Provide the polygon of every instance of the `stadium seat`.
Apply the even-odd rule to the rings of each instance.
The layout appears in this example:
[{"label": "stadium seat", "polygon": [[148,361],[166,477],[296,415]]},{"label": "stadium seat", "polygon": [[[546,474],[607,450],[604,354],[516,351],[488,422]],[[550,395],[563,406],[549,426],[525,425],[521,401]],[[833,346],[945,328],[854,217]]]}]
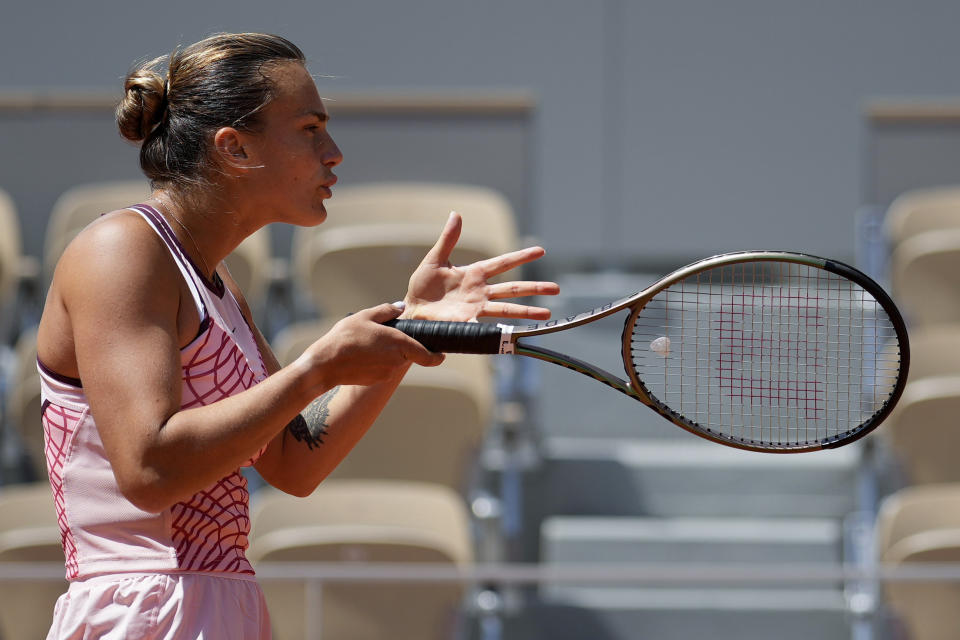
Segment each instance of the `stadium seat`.
[{"label": "stadium seat", "polygon": [[145,180],[133,180],[88,184],[76,186],[64,192],[54,203],[47,226],[44,245],[43,272],[47,283],[51,279],[57,262],[69,242],[85,227],[102,214],[141,202],[149,196],[150,188]]},{"label": "stadium seat", "polygon": [[917,234],[932,231],[936,231],[960,227],[960,187],[951,186],[935,188],[911,190],[902,194],[891,203],[884,219],[884,232],[891,246],[895,247],[903,241]]},{"label": "stadium seat", "polygon": [[[895,566],[912,563],[960,563],[960,485],[941,484],[910,487],[889,496],[882,505],[877,520],[876,536],[878,558],[882,564]],[[946,640],[956,638],[960,623],[960,584],[954,581],[928,582],[889,582],[884,585],[883,592],[886,603],[906,626],[910,640]]]},{"label": "stadium seat", "polygon": [[224,261],[230,273],[241,289],[256,318],[264,311],[269,290],[272,283],[274,262],[269,226],[265,226],[246,238]]},{"label": "stadium seat", "polygon": [[6,192],[0,189],[0,309],[7,305],[16,291],[16,286],[20,276],[22,253],[21,238],[21,230],[17,212],[12,200]]},{"label": "stadium seat", "polygon": [[960,469],[953,454],[956,447],[960,445],[960,431],[956,427],[956,417],[960,411],[960,376],[930,376],[909,381],[897,406],[880,431],[887,440],[891,453],[903,466],[910,483],[917,484],[960,482]]},{"label": "stadium seat", "polygon": [[[373,426],[331,475],[336,478],[391,479],[440,483],[462,493],[469,482],[469,473],[490,422],[495,400],[493,368],[489,357],[448,353],[445,363],[437,367],[412,367]],[[333,323],[320,321],[292,325],[278,334],[274,342],[278,359],[283,365],[292,362],[310,344],[329,330]]]},{"label": "stadium seat", "polygon": [[[70,241],[85,227],[102,214],[144,201],[149,195],[151,190],[144,180],[87,184],[74,187],[63,193],[54,204],[47,229],[44,250],[44,272],[47,282],[51,279],[57,261]],[[269,227],[264,227],[247,238],[225,261],[230,272],[244,293],[252,308],[258,309],[263,306],[270,280],[272,252]]]},{"label": "stadium seat", "polygon": [[910,331],[909,339],[910,343],[910,359],[909,380],[915,380],[926,377],[960,375],[960,323],[951,323],[917,327]]},{"label": "stadium seat", "polygon": [[[248,554],[255,567],[271,562],[370,563],[437,563],[463,565],[473,561],[467,513],[462,499],[446,487],[422,483],[327,480],[308,498],[295,498],[268,488],[254,495],[251,514],[252,529]],[[352,640],[379,640],[385,638],[450,639],[457,620],[457,612],[464,590],[459,583],[328,582],[318,589],[319,601],[309,600],[305,584],[299,581],[260,579],[269,607],[276,640],[299,640],[307,637],[348,638]],[[310,625],[310,620],[318,620],[320,634]]]},{"label": "stadium seat", "polygon": [[912,327],[943,323],[960,322],[960,296],[956,295],[960,288],[960,229],[921,232],[904,240],[892,250],[890,265],[890,277],[893,298],[897,301],[908,324]]},{"label": "stadium seat", "polygon": [[[43,483],[7,486],[0,489],[0,550],[0,563],[18,562],[47,563],[63,572],[64,558],[53,496],[49,484]],[[0,582],[0,636],[5,640],[32,640],[45,637],[50,626],[56,599],[68,589],[66,579]]]},{"label": "stadium seat", "polygon": [[504,197],[491,189],[476,186],[416,183],[376,183],[352,187],[338,187],[335,198],[327,202],[328,218],[316,228],[299,228],[295,230],[292,249],[293,278],[297,288],[327,317],[340,317],[353,311],[402,298],[406,291],[409,277],[436,241],[451,210],[457,210],[465,221],[459,243],[451,258],[454,264],[465,264],[517,249],[517,231],[512,209]]},{"label": "stadium seat", "polygon": [[7,393],[6,403],[8,423],[16,429],[21,443],[25,449],[36,477],[46,478],[46,466],[41,418],[40,382],[37,367],[37,328],[33,327],[22,332],[15,347],[15,369]]}]

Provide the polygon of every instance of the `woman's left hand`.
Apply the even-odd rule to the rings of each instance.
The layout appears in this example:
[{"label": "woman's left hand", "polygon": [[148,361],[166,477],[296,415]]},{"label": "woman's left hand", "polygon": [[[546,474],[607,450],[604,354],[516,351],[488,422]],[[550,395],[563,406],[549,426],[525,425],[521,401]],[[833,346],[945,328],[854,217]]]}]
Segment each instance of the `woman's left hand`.
[{"label": "woman's left hand", "polygon": [[550,309],[500,301],[509,298],[540,295],[557,295],[560,287],[554,282],[518,281],[490,284],[487,279],[544,256],[545,251],[540,247],[532,247],[508,253],[464,266],[455,266],[450,263],[450,256],[459,238],[462,227],[462,217],[453,211],[436,243],[410,278],[402,318],[409,318],[450,321],[475,321],[481,317],[494,317],[541,320],[550,318]]}]

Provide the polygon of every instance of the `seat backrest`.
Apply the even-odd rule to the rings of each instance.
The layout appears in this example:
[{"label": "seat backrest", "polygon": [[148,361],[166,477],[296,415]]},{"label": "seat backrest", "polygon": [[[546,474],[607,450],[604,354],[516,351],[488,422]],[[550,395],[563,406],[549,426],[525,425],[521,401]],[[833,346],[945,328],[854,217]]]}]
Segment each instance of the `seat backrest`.
[{"label": "seat backrest", "polygon": [[[960,376],[960,323],[946,323],[942,324],[924,325],[911,329],[909,337],[910,356],[908,380],[913,381],[929,377]],[[878,362],[897,362],[899,358],[900,345],[894,340],[882,347]],[[879,369],[877,373],[878,377],[878,387],[894,384],[895,378],[899,371],[894,369]]]},{"label": "seat backrest", "polygon": [[11,197],[4,190],[0,189],[0,304],[5,303],[14,292],[19,275],[22,246],[21,229],[17,211]]},{"label": "seat backrest", "polygon": [[891,245],[895,246],[912,236],[921,233],[960,227],[960,187],[953,186],[912,190],[902,194],[892,202],[884,219],[884,231]]},{"label": "seat backrest", "polygon": [[460,184],[412,182],[381,182],[336,187],[334,197],[325,203],[329,215],[323,224],[312,229],[322,232],[345,226],[364,226],[389,224],[428,225],[438,234],[451,211],[458,211],[464,219],[464,237],[482,236],[491,250],[500,253],[511,250],[516,242],[516,224],[511,206],[502,194],[488,187]]},{"label": "seat backrest", "polygon": [[[63,561],[63,552],[60,546],[60,535],[54,501],[50,485],[45,481],[36,483],[17,485],[10,485],[0,488],[0,512],[3,516],[0,520],[0,561],[9,561],[23,558],[17,556],[21,549],[28,548],[46,547],[57,553],[33,560],[56,560]],[[20,534],[25,531],[30,531],[32,535],[26,536]]]},{"label": "seat backrest", "polygon": [[[0,488],[0,557],[0,563],[13,562],[50,563],[51,567],[63,568],[64,558],[52,491],[47,482],[26,485],[11,485]],[[66,580],[41,580],[21,581],[0,584],[0,637],[13,640],[45,637],[49,628],[56,600],[67,588]]]},{"label": "seat backrest", "polygon": [[[915,563],[960,563],[960,484],[945,484],[907,488],[887,498],[882,505],[877,522],[877,555],[882,563],[892,565]],[[960,610],[957,606],[960,596],[960,585],[952,581],[933,582],[889,582],[884,585],[883,595],[890,608],[904,623],[912,640],[945,640],[956,637],[956,631],[960,626]]]},{"label": "seat backrest", "polygon": [[295,229],[292,251],[293,273],[296,285],[328,316],[337,317],[358,309],[403,298],[410,275],[436,241],[451,211],[457,210],[465,220],[459,242],[451,258],[455,264],[465,264],[516,249],[518,244],[515,216],[507,200],[496,191],[478,186],[422,183],[376,183],[336,189],[335,197],[327,202],[328,217],[324,223],[314,228]]},{"label": "seat backrest", "polygon": [[448,354],[444,363],[436,368],[412,367],[371,428],[331,474],[332,478],[375,478],[420,481],[440,483],[462,493],[467,491],[484,436],[489,428],[494,400],[494,385],[491,364],[487,357],[461,354]]},{"label": "seat backrest", "polygon": [[938,529],[952,529],[960,526],[960,484],[942,483],[910,486],[888,496],[882,503],[877,519],[876,544],[881,558],[902,540],[919,532]]},{"label": "seat backrest", "polygon": [[47,226],[44,248],[43,269],[47,282],[52,277],[54,268],[61,255],[71,240],[85,227],[103,214],[141,202],[149,196],[150,192],[149,184],[144,180],[129,180],[78,185],[67,190],[54,203]]},{"label": "seat backrest", "polygon": [[[249,557],[255,566],[264,562],[427,563],[464,564],[473,560],[465,503],[448,488],[422,483],[327,480],[308,498],[299,499],[268,489],[256,494],[252,503]],[[323,637],[375,640],[384,637],[438,639],[451,637],[452,623],[464,590],[460,584],[378,583],[374,581],[332,582],[310,592],[299,582],[261,580],[277,640],[313,637],[308,619],[319,618]],[[319,601],[305,602],[311,593],[319,595]]]},{"label": "seat backrest", "polygon": [[960,322],[960,296],[955,295],[960,283],[960,228],[948,230],[919,233],[904,240],[891,252],[890,267],[891,292],[901,309],[907,322],[913,327],[942,323]]},{"label": "seat backrest", "polygon": [[922,326],[911,329],[909,337],[910,347],[910,361],[909,378],[913,380],[933,376],[960,376],[960,322]]},{"label": "seat backrest", "polygon": [[261,310],[266,303],[266,295],[270,284],[273,256],[270,227],[265,225],[249,236],[224,260],[231,275],[237,283],[251,307],[255,310]]},{"label": "seat backrest", "polygon": [[908,382],[897,406],[880,431],[887,440],[893,455],[903,464],[912,483],[924,484],[960,481],[960,469],[953,454],[956,447],[960,447],[960,431],[956,427],[957,415],[960,415],[960,376],[938,376],[915,379]]},{"label": "seat backrest", "polygon": [[6,392],[6,403],[8,423],[16,428],[34,470],[41,478],[46,475],[46,466],[42,426],[40,413],[41,405],[40,380],[37,368],[37,328],[33,327],[22,331],[15,346],[15,366],[12,378]]},{"label": "seat backrest", "polygon": [[468,519],[463,499],[453,490],[434,483],[354,479],[350,480],[327,479],[309,497],[297,498],[269,488],[257,492],[251,500],[251,558],[259,560],[310,541],[310,545],[342,544],[360,540],[373,544],[392,544],[430,548],[450,562],[463,563],[472,560]]}]

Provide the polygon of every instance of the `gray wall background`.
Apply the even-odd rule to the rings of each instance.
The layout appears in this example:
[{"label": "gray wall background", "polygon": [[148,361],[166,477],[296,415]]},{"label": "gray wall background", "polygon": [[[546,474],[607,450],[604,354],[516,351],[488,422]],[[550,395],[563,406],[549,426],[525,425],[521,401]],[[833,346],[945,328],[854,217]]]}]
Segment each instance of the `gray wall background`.
[{"label": "gray wall background", "polygon": [[[217,31],[254,30],[282,33],[306,50],[314,73],[336,76],[320,80],[321,93],[353,91],[523,91],[535,97],[535,106],[524,123],[507,123],[502,143],[478,124],[475,150],[443,122],[428,135],[390,138],[353,121],[343,132],[357,147],[340,140],[346,154],[341,183],[380,177],[483,179],[490,172],[509,182],[524,232],[536,236],[550,252],[544,268],[628,266],[642,268],[675,266],[696,256],[741,248],[787,248],[852,260],[854,249],[854,213],[864,202],[868,143],[862,108],[871,98],[949,98],[960,94],[960,3],[947,0],[878,1],[688,0],[497,0],[466,2],[431,0],[333,2],[278,0],[272,2],[171,0],[148,7],[128,0],[59,3],[3,1],[0,13],[0,91],[63,89],[119,92],[123,75],[134,60],[158,55]],[[38,255],[49,206],[64,187],[84,181],[138,176],[134,150],[116,136],[109,114],[0,114],[0,185],[12,194],[22,212],[27,251]],[[452,144],[468,160],[458,171],[448,170]]]}]

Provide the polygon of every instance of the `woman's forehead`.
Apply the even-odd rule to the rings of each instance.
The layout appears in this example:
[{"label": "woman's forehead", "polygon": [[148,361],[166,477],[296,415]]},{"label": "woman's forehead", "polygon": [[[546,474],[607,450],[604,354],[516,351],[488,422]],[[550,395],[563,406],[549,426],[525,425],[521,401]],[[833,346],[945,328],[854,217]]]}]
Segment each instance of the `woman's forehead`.
[{"label": "woman's forehead", "polygon": [[326,116],[326,110],[313,78],[304,66],[297,61],[280,65],[268,74],[277,86],[277,93],[271,104],[272,111],[282,112],[286,115],[295,117],[317,113]]}]

